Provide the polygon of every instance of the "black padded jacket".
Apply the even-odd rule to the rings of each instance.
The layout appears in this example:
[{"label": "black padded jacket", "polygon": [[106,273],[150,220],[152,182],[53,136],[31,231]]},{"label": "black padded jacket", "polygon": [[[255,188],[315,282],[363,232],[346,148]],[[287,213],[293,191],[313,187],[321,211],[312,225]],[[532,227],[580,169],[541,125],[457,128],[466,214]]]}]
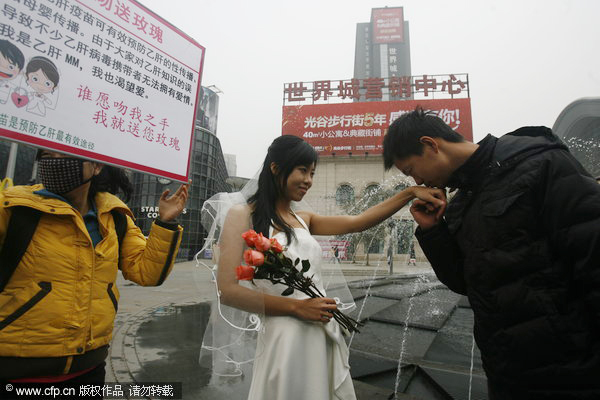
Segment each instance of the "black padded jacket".
[{"label": "black padded jacket", "polygon": [[491,136],[486,137],[471,158],[452,175],[451,183],[460,189],[449,203],[442,222],[437,226],[426,231],[418,229],[416,234],[420,244],[440,280],[455,292],[469,296],[475,319],[474,332],[488,379],[491,399],[600,399],[600,187],[575,159],[558,137],[545,127],[525,127],[497,139]]}]

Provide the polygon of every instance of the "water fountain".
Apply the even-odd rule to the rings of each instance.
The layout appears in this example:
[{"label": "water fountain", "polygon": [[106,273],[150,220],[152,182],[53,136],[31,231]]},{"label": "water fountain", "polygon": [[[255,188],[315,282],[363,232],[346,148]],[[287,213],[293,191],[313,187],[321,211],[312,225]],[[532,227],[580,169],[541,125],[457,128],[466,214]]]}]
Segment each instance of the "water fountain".
[{"label": "water fountain", "polygon": [[[434,393],[441,398],[468,398],[474,393],[478,399],[486,399],[485,379],[478,352],[472,338],[472,316],[467,301],[452,293],[439,283],[432,273],[415,275],[392,275],[377,279],[377,274],[386,268],[386,258],[383,253],[374,261],[370,278],[364,281],[350,283],[358,306],[354,316],[367,323],[362,334],[351,336],[348,342],[351,353],[351,363],[355,382],[365,382],[371,387],[385,388],[397,399],[405,393],[431,398]],[[448,388],[448,381],[456,380],[456,375],[465,377],[462,384]],[[442,381],[444,387],[439,393],[431,390]],[[384,182],[383,187],[397,185],[403,181]],[[391,232],[383,227],[386,238],[385,242],[389,242]],[[407,207],[400,212],[402,219],[409,215]],[[456,325],[460,325],[460,332],[455,332]],[[440,357],[440,349],[447,354]],[[370,201],[363,198],[357,203]],[[438,338],[438,332],[442,332],[442,339]]]},{"label": "water fountain", "polygon": [[408,324],[410,319],[414,296],[416,295],[418,288],[417,284],[418,282],[418,278],[413,285],[413,292],[408,300],[409,304],[405,322],[404,323],[404,328],[401,345],[400,356],[398,359],[398,365],[395,384],[394,387],[394,400],[397,400],[397,396],[401,377],[402,371],[402,361],[405,350],[405,346],[407,337],[408,329]]},{"label": "water fountain", "polygon": [[[422,274],[405,274],[402,267],[397,264],[393,275],[389,275],[386,252],[382,251],[374,257],[371,253],[370,267],[363,267],[361,279],[354,278],[349,284],[357,306],[349,315],[366,322],[360,333],[346,338],[350,349],[351,370],[359,398],[386,399],[392,394],[400,400],[407,394],[423,399],[442,398],[468,398],[485,399],[485,382],[477,349],[472,342],[472,315],[466,301],[443,287],[431,272]],[[179,375],[190,398],[227,398],[231,400],[242,399],[243,387],[249,383],[244,374],[237,377],[221,377],[218,381],[212,380],[210,371],[190,367],[186,360],[187,368],[180,368],[174,357],[165,358],[165,354],[176,354],[197,360],[203,331],[206,325],[206,313],[217,312],[203,302],[203,318],[193,320],[186,308],[165,307],[140,324],[135,333],[138,348],[147,356],[139,361],[150,366],[160,363],[161,369],[172,376]],[[373,240],[382,238],[389,244],[392,232],[387,224],[382,224],[376,234],[362,236],[363,244],[357,240],[357,246],[369,248]],[[211,279],[211,274],[207,271],[196,276],[201,284]],[[174,332],[185,334],[185,340],[166,340]],[[409,218],[408,208],[403,208],[400,218]],[[392,187],[402,181],[389,181],[382,186]],[[356,201],[357,205],[369,202],[364,197]],[[189,336],[189,332],[195,332],[194,343]],[[152,368],[140,368],[147,374]],[[186,318],[173,317],[186,314]],[[341,265],[356,268],[348,263]],[[409,229],[407,224],[399,229]],[[412,236],[412,229],[407,234]]]},{"label": "water fountain", "polygon": [[[355,387],[360,396],[374,400],[391,398],[403,399],[407,394],[419,399],[487,399],[486,381],[478,349],[473,337],[473,315],[467,299],[452,293],[439,283],[431,272],[412,276],[396,264],[393,275],[388,272],[386,252],[380,249],[376,255],[371,254],[370,265],[361,270],[362,278],[349,283],[357,307],[350,315],[366,323],[361,334],[353,334],[347,339]],[[134,359],[140,364],[137,369],[130,367],[128,371],[138,371],[131,376],[140,381],[171,379],[184,382],[184,398],[227,398],[231,400],[241,399],[239,387],[249,384],[244,375],[225,379],[209,389],[210,371],[199,371],[197,364],[200,342],[208,316],[212,311],[208,303],[164,306],[127,330],[125,345],[130,347],[133,340],[140,351]],[[594,176],[600,176],[600,123],[585,131],[587,136],[561,136],[572,152]],[[355,249],[361,247],[367,250],[378,240],[397,243],[397,236],[412,238],[412,224],[396,225],[400,233],[396,236],[387,224],[382,224],[367,234],[337,238],[353,240]],[[349,212],[358,213],[379,196],[379,192],[370,192],[356,200]],[[409,182],[400,177],[383,182],[379,190],[384,191]],[[410,219],[408,208],[404,208],[395,218],[401,221]],[[198,280],[210,280],[209,273],[204,273]],[[217,386],[220,392],[209,392]],[[329,286],[336,286],[333,279]],[[129,347],[123,353],[132,351]]]}]

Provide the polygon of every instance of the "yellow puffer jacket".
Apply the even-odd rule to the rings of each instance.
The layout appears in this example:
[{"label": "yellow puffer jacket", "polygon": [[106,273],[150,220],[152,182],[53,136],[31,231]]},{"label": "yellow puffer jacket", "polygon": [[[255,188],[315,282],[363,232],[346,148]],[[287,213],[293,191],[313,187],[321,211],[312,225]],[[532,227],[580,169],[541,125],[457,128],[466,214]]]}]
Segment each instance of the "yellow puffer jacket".
[{"label": "yellow puffer jacket", "polygon": [[182,236],[182,227],[172,230],[153,224],[148,240],[133,222],[131,211],[115,196],[106,192],[97,194],[95,198],[100,232],[104,239],[94,247],[80,213],[64,201],[33,194],[37,190],[43,189],[41,185],[29,186],[16,186],[0,193],[0,247],[4,242],[12,206],[24,206],[41,210],[43,214],[28,248],[4,290],[0,294],[0,357],[60,357],[83,354],[110,343],[119,295],[115,282],[118,269],[118,241],[111,210],[116,209],[127,215],[128,226],[121,248],[121,268],[125,278],[144,286],[155,286],[162,283],[172,268]]}]

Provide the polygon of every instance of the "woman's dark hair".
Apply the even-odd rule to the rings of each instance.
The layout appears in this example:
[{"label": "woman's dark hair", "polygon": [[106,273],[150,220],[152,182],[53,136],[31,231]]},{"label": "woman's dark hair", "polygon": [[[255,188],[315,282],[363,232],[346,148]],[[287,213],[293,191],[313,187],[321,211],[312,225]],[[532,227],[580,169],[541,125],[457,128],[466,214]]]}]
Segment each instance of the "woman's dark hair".
[{"label": "woman's dark hair", "polygon": [[[290,135],[284,135],[275,139],[269,147],[258,180],[258,191],[248,199],[248,203],[253,205],[252,220],[255,231],[261,233],[267,238],[269,234],[269,229],[271,225],[275,228],[284,232],[289,244],[295,235],[292,227],[280,218],[276,211],[276,202],[284,193],[288,177],[296,166],[309,166],[317,163],[317,154],[312,146],[299,137]],[[273,174],[271,170],[271,162],[277,166],[277,173]]]},{"label": "woman's dark hair", "polygon": [[[98,192],[108,192],[115,195],[119,195],[119,189],[122,193],[121,197],[124,202],[128,202],[130,199],[133,191],[133,187],[124,170],[113,166],[104,165],[100,173],[91,179],[90,187],[88,197],[93,199]],[[41,158],[43,153],[43,149],[38,149],[35,159],[38,162]]]},{"label": "woman's dark hair", "polygon": [[37,71],[41,69],[42,71],[49,80],[53,82],[54,86],[53,91],[59,83],[59,73],[57,68],[55,64],[50,60],[44,57],[36,56],[31,59],[28,63],[26,67],[26,75],[29,80],[29,74]]},{"label": "woman's dark hair", "polygon": [[104,165],[100,173],[92,178],[89,193],[90,198],[92,198],[99,192],[108,192],[117,196],[120,189],[122,196],[120,196],[124,202],[128,202],[130,199],[133,191],[133,187],[124,170],[113,166]]},{"label": "woman's dark hair", "polygon": [[414,155],[418,156],[423,154],[423,145],[420,141],[421,136],[429,136],[435,138],[440,138],[450,142],[456,143],[466,141],[463,137],[455,131],[436,115],[417,106],[414,111],[404,114],[395,120],[389,127],[383,141],[383,150],[384,166],[387,171],[393,166],[396,160],[401,160]]}]

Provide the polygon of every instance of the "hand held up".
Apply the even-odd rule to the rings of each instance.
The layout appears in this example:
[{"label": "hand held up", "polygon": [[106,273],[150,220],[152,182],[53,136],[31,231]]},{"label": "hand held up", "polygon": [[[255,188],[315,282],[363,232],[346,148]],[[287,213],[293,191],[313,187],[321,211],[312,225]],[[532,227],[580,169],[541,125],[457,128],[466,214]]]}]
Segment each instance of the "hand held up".
[{"label": "hand held up", "polygon": [[413,202],[410,208],[410,211],[414,219],[421,228],[421,229],[426,230],[430,229],[436,225],[440,222],[443,211],[441,212],[430,204],[422,200],[417,199],[413,201]]},{"label": "hand held up", "polygon": [[160,220],[167,222],[175,219],[182,213],[188,198],[189,183],[184,185],[181,185],[173,195],[169,196],[170,189],[165,190],[162,194],[159,203],[159,216]]},{"label": "hand held up", "polygon": [[446,194],[444,190],[421,187],[413,187],[413,194],[416,198],[413,202],[410,208],[410,211],[418,225],[424,230],[430,229],[439,223],[444,213],[447,204],[446,201]]}]

